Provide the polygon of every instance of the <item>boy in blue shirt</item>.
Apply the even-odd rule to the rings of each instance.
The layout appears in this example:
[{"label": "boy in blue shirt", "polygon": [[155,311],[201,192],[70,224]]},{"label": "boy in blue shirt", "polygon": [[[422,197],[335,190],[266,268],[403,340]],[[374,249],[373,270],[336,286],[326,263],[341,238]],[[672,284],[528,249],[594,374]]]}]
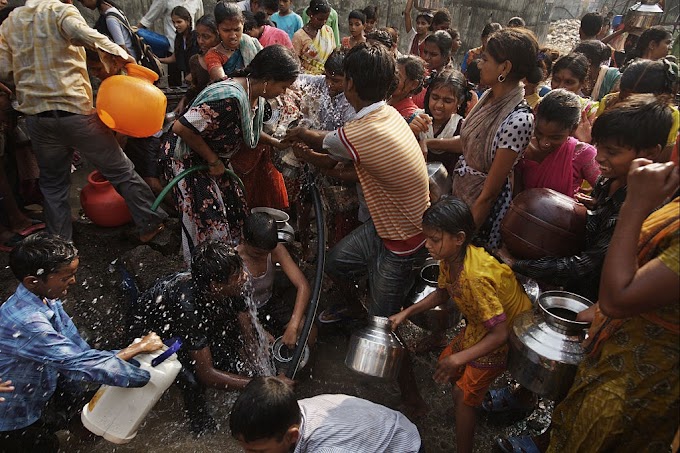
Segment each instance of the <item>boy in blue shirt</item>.
[{"label": "boy in blue shirt", "polygon": [[12,251],[9,261],[10,268],[20,283],[16,291],[0,308],[0,376],[12,383],[14,390],[4,394],[5,401],[0,404],[0,450],[56,452],[60,443],[54,433],[65,426],[49,422],[44,410],[50,400],[64,399],[68,401],[72,413],[80,409],[78,395],[72,395],[74,386],[62,387],[66,380],[75,383],[86,381],[121,387],[142,387],[150,380],[150,373],[126,362],[137,354],[156,351],[163,346],[160,338],[152,332],[139,342],[119,351],[101,351],[92,349],[80,336],[69,315],[64,311],[61,299],[75,282],[75,276],[79,263],[78,252],[71,242],[58,236],[40,234],[27,237]]},{"label": "boy in blue shirt", "polygon": [[291,10],[292,0],[279,0],[279,11],[271,15],[270,20],[276,24],[277,28],[285,31],[289,36],[292,41],[292,39],[294,34],[303,26],[303,22],[301,16]]}]

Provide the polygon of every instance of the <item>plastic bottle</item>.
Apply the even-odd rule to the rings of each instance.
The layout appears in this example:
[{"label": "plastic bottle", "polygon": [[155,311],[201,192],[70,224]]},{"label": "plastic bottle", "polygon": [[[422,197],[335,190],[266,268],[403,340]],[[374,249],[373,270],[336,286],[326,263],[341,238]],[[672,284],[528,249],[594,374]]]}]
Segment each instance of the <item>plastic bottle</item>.
[{"label": "plastic bottle", "polygon": [[84,426],[93,433],[103,437],[114,444],[124,444],[130,442],[136,435],[140,425],[168,387],[173,383],[181,368],[180,364],[175,353],[181,345],[178,339],[170,347],[163,351],[135,356],[134,360],[140,362],[140,368],[147,370],[151,375],[150,381],[142,388],[125,388],[102,385],[90,402],[84,406],[81,415],[81,420]]}]

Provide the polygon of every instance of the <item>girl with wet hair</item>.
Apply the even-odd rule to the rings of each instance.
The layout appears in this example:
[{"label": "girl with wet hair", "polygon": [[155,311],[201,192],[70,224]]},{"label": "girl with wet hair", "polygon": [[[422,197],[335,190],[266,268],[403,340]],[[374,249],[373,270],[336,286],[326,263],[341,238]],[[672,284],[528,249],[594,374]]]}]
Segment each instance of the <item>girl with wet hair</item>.
[{"label": "girl with wet hair", "polygon": [[219,44],[206,53],[205,59],[210,76],[212,82],[224,79],[235,71],[242,69],[251,63],[257,53],[262,50],[262,46],[257,39],[243,33],[244,23],[244,17],[240,9],[233,3],[218,2],[215,7],[214,14],[220,40]]},{"label": "girl with wet hair", "polygon": [[393,330],[410,317],[446,303],[451,297],[467,320],[466,328],[446,347],[440,356],[433,378],[439,384],[452,384],[455,409],[455,422],[457,451],[463,453],[473,452],[477,408],[482,404],[485,393],[494,380],[505,371],[508,351],[507,342],[509,328],[518,314],[531,309],[531,303],[511,269],[498,261],[482,248],[472,245],[472,239],[475,235],[476,222],[467,204],[461,200],[453,197],[444,197],[424,212],[422,223],[426,249],[434,259],[439,260],[438,289],[416,304],[390,317]]},{"label": "girl with wet hair", "polygon": [[562,89],[550,91],[541,101],[535,111],[535,126],[533,138],[517,167],[515,193],[532,188],[549,188],[572,197],[578,192],[585,179],[593,188],[600,173],[599,166],[595,160],[596,150],[592,145],[581,142],[572,136],[581,119],[581,107],[580,98],[575,94]]}]

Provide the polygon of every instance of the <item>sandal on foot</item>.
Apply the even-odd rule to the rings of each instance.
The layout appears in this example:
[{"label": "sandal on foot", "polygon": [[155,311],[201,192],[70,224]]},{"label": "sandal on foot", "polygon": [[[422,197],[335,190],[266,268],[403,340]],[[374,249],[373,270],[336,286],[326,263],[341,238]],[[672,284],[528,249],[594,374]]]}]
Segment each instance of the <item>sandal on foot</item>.
[{"label": "sandal on foot", "polygon": [[31,225],[27,227],[20,231],[16,232],[19,235],[24,236],[24,237],[46,228],[46,224],[42,222],[32,219],[31,220]]},{"label": "sandal on foot", "polygon": [[481,406],[483,410],[489,413],[525,412],[531,413],[535,408],[537,403],[536,398],[530,405],[526,405],[515,396],[512,387],[506,387],[499,389],[493,389],[489,390]]},{"label": "sandal on foot", "polygon": [[[496,446],[504,453],[541,453],[531,436],[519,436],[517,437],[504,437],[496,439]],[[512,449],[508,449],[504,442],[507,441],[510,445]]]}]

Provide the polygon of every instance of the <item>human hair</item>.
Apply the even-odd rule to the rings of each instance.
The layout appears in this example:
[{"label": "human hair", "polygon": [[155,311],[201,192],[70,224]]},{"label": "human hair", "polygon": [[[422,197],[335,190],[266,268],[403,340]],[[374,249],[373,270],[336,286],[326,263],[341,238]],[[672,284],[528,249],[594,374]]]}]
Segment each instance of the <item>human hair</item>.
[{"label": "human hair", "polygon": [[389,91],[393,86],[396,76],[395,59],[383,45],[370,45],[366,43],[359,43],[349,50],[345,57],[344,64],[345,77],[352,80],[358,96],[361,100],[371,102],[378,102],[385,99]]},{"label": "human hair", "polygon": [[368,20],[377,21],[378,19],[378,6],[374,5],[368,5],[362,10],[365,15],[367,22]]},{"label": "human hair", "polygon": [[526,28],[512,28],[498,31],[494,33],[490,36],[486,46],[486,50],[491,57],[498,62],[510,61],[511,65],[511,70],[506,76],[509,80],[517,81],[526,78],[529,83],[538,83],[543,77],[542,67],[541,63],[538,59],[538,43],[534,34]]},{"label": "human hair", "polygon": [[422,90],[425,78],[426,69],[426,62],[420,57],[413,55],[406,55],[397,59],[396,64],[404,67],[404,71],[408,80],[417,81],[419,85],[409,94],[416,95]]},{"label": "human hair", "polygon": [[329,56],[324,64],[324,68],[326,72],[332,75],[337,76],[344,76],[344,67],[343,67],[345,56],[345,52],[341,49],[335,49]]},{"label": "human hair", "polygon": [[243,233],[244,240],[247,244],[256,248],[270,251],[275,249],[278,244],[277,227],[276,222],[270,214],[263,212],[256,212],[247,217],[244,222]]},{"label": "human hair", "polygon": [[524,19],[522,17],[516,16],[508,20],[507,27],[512,28],[522,27],[526,27],[526,23]]},{"label": "human hair", "polygon": [[271,80],[276,82],[289,81],[297,78],[300,72],[299,62],[291,50],[279,44],[275,44],[266,47],[257,53],[248,66],[241,70],[233,72],[230,77],[249,77],[260,80]]},{"label": "human hair", "polygon": [[589,37],[594,37],[599,33],[603,26],[604,22],[604,18],[600,13],[596,12],[592,12],[584,15],[581,20],[580,26],[580,30],[584,36]]},{"label": "human hair", "polygon": [[266,10],[260,12],[267,13],[264,11],[272,11],[276,12],[279,9],[278,0],[259,0],[259,4],[261,11],[262,9]]},{"label": "human hair", "polygon": [[565,129],[574,130],[578,125],[581,118],[581,104],[579,96],[569,91],[562,89],[555,89],[546,94],[536,108],[536,118],[546,122],[558,123]]},{"label": "human hair", "polygon": [[399,38],[399,32],[396,28],[389,26],[385,26],[387,27],[381,27],[380,30],[382,30],[386,32],[390,35],[391,38],[393,43],[393,47],[398,44]]},{"label": "human hair", "polygon": [[16,278],[21,282],[26,276],[34,276],[45,282],[50,274],[57,272],[60,268],[73,262],[78,256],[78,251],[72,242],[59,236],[45,233],[38,233],[29,236],[22,240],[11,252],[9,258],[9,267]]},{"label": "human hair", "polygon": [[171,16],[176,16],[181,18],[189,23],[189,30],[192,30],[192,17],[190,13],[185,7],[181,6],[176,6],[171,12]]},{"label": "human hair", "polygon": [[389,50],[391,50],[394,43],[392,37],[390,33],[383,29],[377,29],[367,34],[365,39],[374,41],[384,46]]},{"label": "human hair", "polygon": [[435,11],[432,19],[431,26],[432,29],[437,26],[442,24],[446,24],[446,23],[450,24],[452,19],[450,13],[445,9],[440,9]]},{"label": "human hair", "polygon": [[440,52],[443,58],[450,58],[452,44],[453,40],[450,34],[446,31],[442,30],[439,30],[429,35],[425,40],[425,43],[432,43],[436,45]]},{"label": "human hair", "polygon": [[483,28],[481,33],[481,37],[484,38],[489,36],[493,33],[499,31],[503,29],[502,25],[498,23],[487,23]]},{"label": "human hair", "polygon": [[191,271],[192,279],[199,291],[206,292],[210,290],[211,283],[226,283],[233,276],[239,274],[243,271],[243,261],[234,248],[221,241],[211,240],[199,244],[194,248],[191,258]]},{"label": "human hair", "polygon": [[620,92],[628,94],[637,93],[651,93],[656,95],[665,94],[672,94],[674,86],[677,81],[677,76],[672,72],[670,63],[666,60],[658,60],[656,61],[640,59],[632,62],[626,67],[622,74],[620,81]]},{"label": "human hair", "polygon": [[218,36],[219,36],[219,32],[218,32],[216,20],[212,14],[205,14],[200,18],[196,21],[195,26],[201,25],[209,28],[211,32]]},{"label": "human hair", "polygon": [[469,103],[473,97],[472,92],[473,87],[469,83],[465,77],[460,71],[453,69],[446,69],[435,76],[430,82],[424,99],[425,113],[431,115],[429,104],[430,95],[433,90],[444,87],[449,88],[458,101],[458,108],[457,113],[461,116],[465,116],[467,109]]},{"label": "human hair", "polygon": [[469,63],[466,73],[466,76],[471,83],[475,84],[479,84],[481,81],[481,74],[478,65],[478,60],[474,60]]},{"label": "human hair", "polygon": [[554,63],[560,58],[560,54],[559,50],[547,47],[542,47],[539,51],[537,58],[543,62],[545,71],[546,73],[544,79],[552,74]]},{"label": "human hair", "polygon": [[636,58],[641,58],[645,53],[652,42],[657,43],[672,37],[671,33],[666,30],[663,26],[654,26],[645,30],[640,36],[634,48],[626,54],[626,62]]},{"label": "human hair", "polygon": [[592,130],[592,139],[594,144],[608,140],[613,140],[617,145],[632,148],[637,152],[658,146],[662,148],[666,146],[673,120],[673,111],[665,96],[658,97],[652,94],[634,94],[619,102],[610,109],[605,110],[594,122]]},{"label": "human hair", "polygon": [[290,427],[301,424],[301,413],[297,400],[291,387],[276,377],[255,377],[248,383],[235,402],[231,411],[229,419],[229,424],[232,437],[248,442],[266,439],[275,439],[280,442]]},{"label": "human hair", "polygon": [[238,6],[234,3],[219,1],[216,5],[214,9],[214,15],[217,26],[218,25],[226,21],[232,20],[236,20],[243,24],[245,20],[241,10]]},{"label": "human hair", "polygon": [[604,62],[611,58],[611,49],[605,44],[598,40],[590,40],[582,41],[573,48],[572,52],[584,54],[589,61],[590,66],[599,66]]},{"label": "human hair", "polygon": [[354,19],[358,20],[363,24],[367,23],[366,22],[366,14],[361,10],[357,9],[353,10],[349,13],[348,20]]},{"label": "human hair", "polygon": [[462,255],[464,256],[466,248],[471,242],[476,230],[476,226],[469,206],[463,201],[451,195],[443,195],[440,200],[432,205],[424,212],[422,223],[423,227],[427,227],[438,230],[453,235],[455,235],[461,232],[465,233],[465,240],[462,249]]},{"label": "human hair", "polygon": [[244,21],[244,32],[248,32],[254,28],[258,28],[267,25],[273,26],[272,22],[268,19],[265,12],[261,11],[254,13],[250,11],[243,11]]},{"label": "human hair", "polygon": [[582,54],[573,52],[559,58],[552,67],[552,74],[555,74],[562,70],[568,69],[583,85],[587,77],[589,68],[589,60]]},{"label": "human hair", "polygon": [[331,12],[331,7],[327,0],[311,0],[309,6],[307,10],[307,16],[311,16],[319,14],[326,14]]},{"label": "human hair", "polygon": [[430,27],[431,27],[433,20],[434,16],[432,12],[428,11],[419,11],[416,17],[416,21],[421,18],[427,22]]},{"label": "human hair", "polygon": [[452,41],[454,41],[458,38],[460,38],[460,34],[458,30],[456,29],[451,28],[447,30],[446,30],[449,34],[452,39]]}]

